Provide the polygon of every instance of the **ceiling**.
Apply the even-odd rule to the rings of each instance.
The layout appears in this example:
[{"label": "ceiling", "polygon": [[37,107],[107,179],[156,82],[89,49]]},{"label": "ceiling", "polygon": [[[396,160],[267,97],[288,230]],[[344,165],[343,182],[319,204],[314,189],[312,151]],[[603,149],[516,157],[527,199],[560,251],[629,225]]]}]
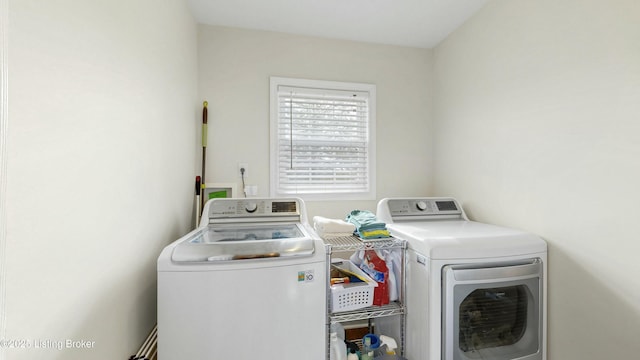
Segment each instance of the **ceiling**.
[{"label": "ceiling", "polygon": [[488,0],[188,0],[190,9],[198,22],[204,24],[280,32],[303,35],[423,48],[432,48],[479,10]]}]

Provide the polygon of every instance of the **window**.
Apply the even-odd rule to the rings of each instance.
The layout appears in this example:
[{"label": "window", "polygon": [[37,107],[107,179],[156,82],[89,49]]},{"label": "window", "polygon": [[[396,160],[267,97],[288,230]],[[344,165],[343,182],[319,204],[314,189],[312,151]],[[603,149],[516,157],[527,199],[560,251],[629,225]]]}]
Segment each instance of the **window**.
[{"label": "window", "polygon": [[271,77],[271,195],[275,197],[298,196],[308,200],[364,199],[375,200],[375,112],[376,90],[375,85]]}]

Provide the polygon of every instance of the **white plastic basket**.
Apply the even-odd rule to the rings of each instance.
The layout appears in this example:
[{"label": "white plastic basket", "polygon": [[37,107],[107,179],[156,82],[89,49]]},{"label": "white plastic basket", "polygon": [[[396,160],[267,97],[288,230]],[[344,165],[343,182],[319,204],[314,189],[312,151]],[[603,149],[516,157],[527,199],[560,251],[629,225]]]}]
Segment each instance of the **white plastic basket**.
[{"label": "white plastic basket", "polygon": [[336,284],[331,286],[331,311],[334,312],[352,311],[373,305],[374,289],[378,286],[377,282],[372,279],[349,260],[334,258],[332,261],[332,265],[342,268],[358,275],[366,280],[366,282],[362,282],[343,284]]}]

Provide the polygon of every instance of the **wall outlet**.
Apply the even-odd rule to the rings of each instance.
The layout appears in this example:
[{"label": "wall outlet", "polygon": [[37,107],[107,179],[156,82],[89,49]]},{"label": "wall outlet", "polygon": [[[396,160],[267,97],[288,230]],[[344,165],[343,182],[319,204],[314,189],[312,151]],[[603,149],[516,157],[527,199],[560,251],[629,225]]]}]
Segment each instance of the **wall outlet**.
[{"label": "wall outlet", "polygon": [[241,178],[243,177],[243,170],[241,169],[244,169],[244,179],[246,180],[248,177],[248,164],[246,163],[238,163],[238,177]]}]

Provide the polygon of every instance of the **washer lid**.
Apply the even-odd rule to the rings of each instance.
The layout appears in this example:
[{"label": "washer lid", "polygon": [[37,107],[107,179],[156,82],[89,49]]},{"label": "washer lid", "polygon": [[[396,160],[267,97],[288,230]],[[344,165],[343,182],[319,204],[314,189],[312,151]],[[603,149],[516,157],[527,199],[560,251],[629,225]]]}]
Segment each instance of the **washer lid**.
[{"label": "washer lid", "polygon": [[421,221],[386,224],[392,236],[408,241],[409,247],[426,256],[433,259],[464,259],[493,258],[545,252],[547,248],[545,241],[533,234],[513,229],[465,220],[446,220],[442,221]]},{"label": "washer lid", "polygon": [[300,224],[262,224],[243,226],[214,226],[210,225],[195,232],[189,237],[177,244],[172,254],[172,260],[178,262],[203,262],[237,260],[265,258],[311,256],[315,251],[314,240],[303,229]]}]

